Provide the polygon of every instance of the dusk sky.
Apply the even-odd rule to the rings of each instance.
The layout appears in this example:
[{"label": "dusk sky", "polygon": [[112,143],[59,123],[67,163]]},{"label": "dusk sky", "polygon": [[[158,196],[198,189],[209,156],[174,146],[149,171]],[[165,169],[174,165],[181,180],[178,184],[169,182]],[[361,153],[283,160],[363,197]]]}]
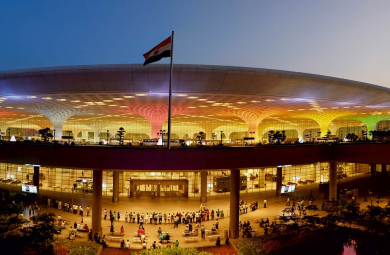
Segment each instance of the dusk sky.
[{"label": "dusk sky", "polygon": [[[281,1],[275,0],[265,1],[191,0],[147,1],[120,0],[110,1],[5,1],[0,1],[0,70],[72,65],[139,63],[144,61],[142,54],[148,51],[175,31],[174,63],[240,66],[287,70],[325,75],[371,83],[382,86],[390,87],[390,0],[384,0],[307,0]],[[168,63],[170,59],[164,59],[161,63]]]}]

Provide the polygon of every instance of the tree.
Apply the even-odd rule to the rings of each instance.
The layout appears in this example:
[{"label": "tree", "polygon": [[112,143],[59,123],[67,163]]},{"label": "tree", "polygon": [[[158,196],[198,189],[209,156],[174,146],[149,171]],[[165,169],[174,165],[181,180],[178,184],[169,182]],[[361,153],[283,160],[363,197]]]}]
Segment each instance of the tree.
[{"label": "tree", "polygon": [[120,145],[123,145],[123,140],[125,132],[126,132],[123,127],[120,127],[118,131],[117,132],[118,140]]},{"label": "tree", "polygon": [[197,137],[199,141],[200,145],[202,145],[202,139],[205,139],[205,133],[201,131],[202,132],[197,133],[199,134]]},{"label": "tree", "polygon": [[48,128],[42,129],[41,129],[38,131],[41,136],[41,139],[44,140],[42,141],[46,143],[48,139],[53,137],[53,136],[50,132],[50,128],[46,127]]}]

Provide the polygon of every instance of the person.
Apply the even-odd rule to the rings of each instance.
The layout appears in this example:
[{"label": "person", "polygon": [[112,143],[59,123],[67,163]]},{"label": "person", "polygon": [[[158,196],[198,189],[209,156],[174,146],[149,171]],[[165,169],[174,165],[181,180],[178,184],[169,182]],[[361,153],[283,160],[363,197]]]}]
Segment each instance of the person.
[{"label": "person", "polygon": [[219,222],[217,217],[215,224],[216,228],[217,231],[219,228]]},{"label": "person", "polygon": [[202,225],[201,230],[201,238],[204,239],[205,239],[205,229],[204,225]]},{"label": "person", "polygon": [[214,223],[211,229],[213,231],[217,230],[216,229],[215,225]]},{"label": "person", "polygon": [[227,235],[225,242],[226,245],[229,245],[230,241],[229,243],[229,237]]},{"label": "person", "polygon": [[83,228],[86,232],[89,232],[89,228],[86,223]]},{"label": "person", "polygon": [[170,235],[169,237],[168,231],[165,236],[165,240],[169,241],[170,239]]},{"label": "person", "polygon": [[81,218],[81,223],[83,223],[83,218]]},{"label": "person", "polygon": [[176,248],[177,246],[178,248],[179,244],[178,240],[177,240],[173,243]]},{"label": "person", "polygon": [[125,246],[125,248],[130,249],[130,244],[129,240],[127,240]]},{"label": "person", "polygon": [[[90,230],[90,232],[88,234],[88,241],[92,241],[92,230]],[[104,239],[104,238],[103,237],[103,239]]]},{"label": "person", "polygon": [[108,210],[104,209],[104,220],[106,220],[107,216],[107,211]]},{"label": "person", "polygon": [[77,229],[77,223],[75,221],[74,225],[74,229]]},{"label": "person", "polygon": [[86,209],[87,211],[87,218],[89,216],[90,212],[90,207],[88,205]]},{"label": "person", "polygon": [[[147,212],[144,219],[145,220],[145,224],[149,223],[148,222],[149,216]],[[141,214],[141,216],[142,216],[142,215]]]},{"label": "person", "polygon": [[290,200],[291,199],[287,198],[286,206],[290,206]]},{"label": "person", "polygon": [[121,235],[124,235],[124,227],[122,225],[120,231],[121,231]]},{"label": "person", "polygon": [[159,250],[162,246],[162,242],[161,240],[158,244],[158,248]]},{"label": "person", "polygon": [[75,234],[72,232],[69,238],[70,240],[74,240],[75,238]]},{"label": "person", "polygon": [[129,216],[127,211],[125,214],[125,221],[127,224],[128,216]]},{"label": "person", "polygon": [[158,216],[159,220],[159,224],[163,223],[162,222],[162,217],[163,217],[161,213],[160,212]]},{"label": "person", "polygon": [[140,238],[143,243],[145,240],[145,233],[142,233],[141,236],[141,238]]},{"label": "person", "polygon": [[123,239],[122,240],[120,246],[120,248],[124,248],[125,247],[125,243]]},{"label": "person", "polygon": [[160,241],[164,240],[164,238],[161,232],[158,237],[158,238]]},{"label": "person", "polygon": [[113,220],[116,221],[117,220],[117,216],[116,211],[114,211],[113,216],[114,217]]},{"label": "person", "polygon": [[220,237],[218,237],[216,242],[216,246],[221,246],[221,244]]},{"label": "person", "polygon": [[266,208],[267,204],[267,200],[265,198],[264,200],[264,208]]},{"label": "person", "polygon": [[160,228],[159,226],[158,233],[159,234],[163,233],[162,232],[161,226]]},{"label": "person", "polygon": [[146,249],[146,244],[144,240],[142,243],[143,250],[144,249]]},{"label": "person", "polygon": [[167,220],[167,216],[165,212],[164,215],[164,221],[166,225]]},{"label": "person", "polygon": [[156,249],[156,241],[154,241],[154,243],[152,245],[153,249]]},{"label": "person", "polygon": [[268,228],[267,225],[264,229],[264,232],[266,236],[268,233]]}]

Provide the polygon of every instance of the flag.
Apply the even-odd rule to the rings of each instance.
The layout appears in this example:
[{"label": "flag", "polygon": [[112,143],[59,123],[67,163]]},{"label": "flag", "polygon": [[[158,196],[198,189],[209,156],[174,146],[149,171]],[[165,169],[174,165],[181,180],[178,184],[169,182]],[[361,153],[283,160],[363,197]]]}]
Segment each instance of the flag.
[{"label": "flag", "polygon": [[172,56],[171,55],[171,36],[170,36],[152,49],[143,55],[145,59],[144,66],[150,63],[156,62],[162,59],[163,58]]}]

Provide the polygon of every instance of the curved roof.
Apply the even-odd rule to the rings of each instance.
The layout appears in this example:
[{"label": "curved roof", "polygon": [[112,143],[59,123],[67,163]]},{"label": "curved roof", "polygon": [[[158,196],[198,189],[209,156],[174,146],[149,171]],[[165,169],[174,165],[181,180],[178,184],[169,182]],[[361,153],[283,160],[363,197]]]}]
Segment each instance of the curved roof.
[{"label": "curved roof", "polygon": [[[238,94],[312,99],[332,101],[339,101],[363,104],[381,104],[390,100],[390,89],[370,84],[325,76],[267,69],[241,67],[174,64],[173,91],[179,93],[207,93]],[[95,93],[136,92],[167,92],[169,79],[169,64],[156,64],[145,67],[140,64],[122,64],[120,65],[93,65],[40,68],[6,71],[0,72],[0,95],[4,96],[44,94]]]}]

